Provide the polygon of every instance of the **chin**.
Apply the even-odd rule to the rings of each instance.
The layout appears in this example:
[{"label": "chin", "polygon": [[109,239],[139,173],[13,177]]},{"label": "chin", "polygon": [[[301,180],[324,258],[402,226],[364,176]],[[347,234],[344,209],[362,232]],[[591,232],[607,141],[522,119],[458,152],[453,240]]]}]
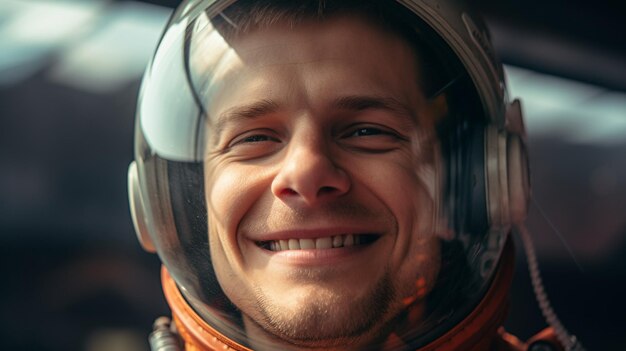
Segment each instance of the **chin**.
[{"label": "chin", "polygon": [[327,347],[352,346],[364,343],[378,338],[388,321],[394,317],[400,310],[400,302],[394,303],[396,294],[388,278],[383,278],[374,286],[357,296],[353,293],[345,293],[323,289],[313,289],[304,293],[298,289],[293,289],[293,294],[299,296],[285,304],[285,300],[273,301],[263,294],[256,296],[258,316],[250,318],[270,336],[294,345],[310,347]]}]

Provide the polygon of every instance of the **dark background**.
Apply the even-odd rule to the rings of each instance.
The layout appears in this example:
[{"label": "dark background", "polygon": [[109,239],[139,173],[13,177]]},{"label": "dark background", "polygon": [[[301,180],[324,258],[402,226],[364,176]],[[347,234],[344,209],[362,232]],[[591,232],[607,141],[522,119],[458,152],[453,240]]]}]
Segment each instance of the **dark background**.
[{"label": "dark background", "polygon": [[[0,350],[146,350],[151,324],[156,317],[169,314],[160,289],[158,257],[143,252],[136,241],[127,205],[126,170],[132,159],[134,113],[140,77],[169,13],[178,1],[42,1],[0,0],[0,269]],[[546,289],[562,322],[590,350],[626,350],[626,158],[626,17],[621,1],[540,0],[483,0],[475,2],[487,17],[499,55],[508,66],[512,95],[522,97],[527,114],[535,202],[527,222],[536,244]],[[533,296],[521,244],[517,239],[518,257],[507,328],[524,339],[546,326]],[[551,228],[551,224],[561,232],[562,241]]]}]

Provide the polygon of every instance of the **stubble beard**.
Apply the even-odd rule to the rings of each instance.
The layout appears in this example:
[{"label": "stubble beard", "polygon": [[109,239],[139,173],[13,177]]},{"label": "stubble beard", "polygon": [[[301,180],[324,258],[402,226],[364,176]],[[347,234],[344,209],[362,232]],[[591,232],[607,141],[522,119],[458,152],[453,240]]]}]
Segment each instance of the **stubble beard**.
[{"label": "stubble beard", "polygon": [[393,286],[390,272],[386,272],[377,284],[366,294],[357,299],[352,299],[340,293],[325,292],[318,294],[309,302],[290,309],[284,308],[270,299],[261,289],[255,289],[255,296],[257,303],[257,312],[261,317],[252,321],[272,337],[296,346],[316,348],[321,347],[349,347],[373,340],[380,340],[384,335],[389,319],[395,315],[394,310],[399,310],[396,296],[396,290]]}]

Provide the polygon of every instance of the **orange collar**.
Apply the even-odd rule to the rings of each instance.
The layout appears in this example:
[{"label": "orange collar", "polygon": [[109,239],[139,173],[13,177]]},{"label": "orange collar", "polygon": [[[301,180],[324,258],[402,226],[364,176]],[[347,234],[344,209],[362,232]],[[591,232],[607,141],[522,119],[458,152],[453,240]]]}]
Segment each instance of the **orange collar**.
[{"label": "orange collar", "polygon": [[[494,340],[498,335],[498,329],[506,317],[509,289],[511,284],[514,268],[514,252],[512,240],[508,239],[502,254],[502,258],[491,286],[478,306],[460,323],[443,335],[429,344],[419,349],[419,351],[452,351],[456,350],[471,351],[490,350]],[[192,308],[183,297],[174,281],[164,266],[162,272],[162,283],[166,299],[171,309],[176,327],[184,342],[186,351],[238,350],[243,351],[252,350],[231,340],[205,322]]]}]

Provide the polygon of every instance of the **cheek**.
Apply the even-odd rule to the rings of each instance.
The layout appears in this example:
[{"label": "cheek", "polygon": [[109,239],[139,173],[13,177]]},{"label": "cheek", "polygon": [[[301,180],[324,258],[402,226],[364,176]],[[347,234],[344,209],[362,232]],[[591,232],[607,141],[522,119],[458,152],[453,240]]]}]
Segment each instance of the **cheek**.
[{"label": "cheek", "polygon": [[398,268],[397,273],[399,277],[398,281],[403,285],[397,289],[407,296],[411,296],[418,299],[425,297],[432,288],[436,280],[440,267],[440,241],[436,232],[436,203],[437,199],[434,193],[433,184],[437,184],[436,174],[430,166],[422,165],[415,169],[407,169],[401,174],[405,177],[401,180],[407,184],[403,191],[398,193],[392,211],[396,214],[399,225],[398,239],[393,254],[394,263]]},{"label": "cheek", "polygon": [[398,282],[396,288],[404,300],[410,303],[416,300],[421,300],[427,296],[433,288],[436,282],[441,267],[440,240],[434,236],[422,241],[420,245],[414,247],[410,254],[404,258],[401,267],[397,270]]},{"label": "cheek", "polygon": [[259,200],[267,188],[265,178],[257,168],[258,167],[228,164],[215,166],[211,169],[205,168],[206,178],[205,182],[209,236],[210,248],[215,267],[223,266],[222,272],[242,272],[244,263],[242,248],[242,244],[238,235],[238,230],[247,213]]},{"label": "cheek", "polygon": [[208,212],[209,246],[213,266],[220,284],[226,295],[234,302],[241,300],[249,289],[246,284],[242,255],[237,236],[237,229],[249,208],[251,208],[260,196],[262,180],[257,175],[261,173],[248,167],[237,165],[218,165],[210,168],[208,164],[205,170],[205,183],[207,208]]},{"label": "cheek", "polygon": [[228,255],[230,251],[224,249],[223,243],[216,234],[215,228],[209,227],[211,231],[209,241],[212,265],[217,277],[217,280],[224,294],[234,303],[240,307],[242,302],[250,299],[249,292],[251,290],[247,284],[237,260],[232,255]]},{"label": "cheek", "polygon": [[357,171],[353,173],[390,211],[396,218],[402,232],[408,232],[420,235],[432,231],[433,217],[436,199],[436,173],[430,165],[420,165],[414,166],[414,162],[400,162],[391,160],[387,162],[373,163],[366,165],[361,164]]},{"label": "cheek", "polygon": [[209,220],[213,222],[209,225],[221,232],[231,233],[235,233],[241,219],[260,195],[263,190],[261,187],[262,181],[258,176],[259,172],[249,167],[237,165],[230,165],[222,167],[216,167],[211,171],[205,168],[206,179],[205,184],[207,205]]},{"label": "cheek", "polygon": [[[234,190],[239,187],[235,177],[229,176],[229,172],[212,172],[212,174],[206,177],[205,183],[207,208],[208,212],[208,224],[209,246],[213,265],[220,282],[231,281],[230,279],[224,278],[233,275],[232,267],[235,267],[237,255],[233,245],[236,241],[234,240],[235,236],[228,233],[235,233],[231,228],[236,228],[236,222],[237,215],[233,209],[236,208],[237,199],[233,194]],[[229,290],[227,286],[223,286],[224,291]]]},{"label": "cheek", "polygon": [[208,177],[205,186],[207,190],[207,207],[214,225],[216,220],[224,224],[230,222],[229,219],[233,214],[232,209],[236,207],[236,203],[243,201],[243,199],[239,199],[233,194],[241,189],[241,183],[234,172],[214,172],[212,176]]},{"label": "cheek", "polygon": [[427,293],[432,287],[439,271],[440,261],[440,243],[436,233],[436,225],[437,173],[433,165],[413,161],[406,155],[397,159],[389,159],[382,163],[373,163],[359,162],[360,166],[357,173],[361,181],[391,212],[398,224],[398,231],[396,235],[390,263],[397,275],[398,289],[401,294],[415,296]]}]

